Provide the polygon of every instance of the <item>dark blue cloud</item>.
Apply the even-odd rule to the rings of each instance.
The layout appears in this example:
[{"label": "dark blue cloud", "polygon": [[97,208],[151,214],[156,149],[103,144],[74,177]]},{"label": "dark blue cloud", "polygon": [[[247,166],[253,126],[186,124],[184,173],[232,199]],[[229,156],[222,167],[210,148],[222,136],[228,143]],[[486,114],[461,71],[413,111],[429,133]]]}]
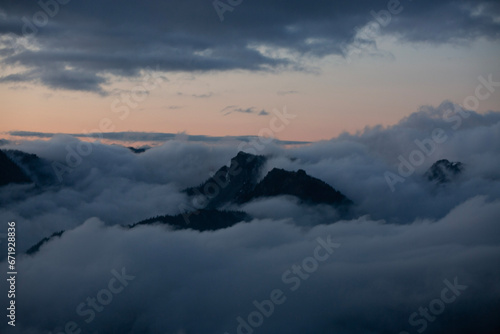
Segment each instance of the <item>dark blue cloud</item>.
[{"label": "dark blue cloud", "polygon": [[[322,57],[328,55],[343,55],[349,45],[356,42],[356,30],[377,18],[382,33],[397,35],[401,40],[410,42],[451,43],[470,41],[481,37],[495,40],[499,38],[500,4],[496,1],[403,1],[394,7],[386,0],[346,2],[322,1],[308,2],[296,0],[266,0],[244,1],[224,13],[222,23],[212,1],[199,0],[138,3],[134,1],[73,1],[63,4],[50,0],[45,0],[45,10],[37,2],[19,1],[4,1],[0,7],[0,32],[4,44],[0,52],[3,64],[23,66],[27,70],[16,75],[3,77],[2,82],[38,82],[48,87],[104,93],[105,75],[110,73],[126,77],[138,75],[141,70],[151,67],[164,71],[185,71],[198,72],[239,70],[262,71],[277,71],[289,69],[301,69],[296,57]],[[276,58],[260,51],[262,46],[287,50],[295,56]],[[36,48],[25,48],[17,37],[30,36],[31,42]],[[395,14],[388,15],[390,8]]]}]

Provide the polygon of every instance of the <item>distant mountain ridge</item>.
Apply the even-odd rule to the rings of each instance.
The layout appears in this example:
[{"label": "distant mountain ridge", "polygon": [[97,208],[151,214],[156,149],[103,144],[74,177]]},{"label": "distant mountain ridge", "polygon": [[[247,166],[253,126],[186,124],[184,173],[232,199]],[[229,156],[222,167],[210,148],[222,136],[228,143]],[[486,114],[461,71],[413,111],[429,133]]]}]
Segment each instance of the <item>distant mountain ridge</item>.
[{"label": "distant mountain ridge", "polygon": [[138,154],[143,153],[149,149],[148,147],[134,148],[136,147],[127,147],[128,149],[134,153]]},{"label": "distant mountain ridge", "polygon": [[223,211],[219,210],[203,209],[191,214],[188,221],[184,217],[184,215],[180,214],[175,216],[169,215],[153,217],[129,226],[129,228],[134,228],[143,225],[167,225],[176,230],[181,230],[190,229],[202,232],[207,231],[213,231],[228,228],[240,222],[248,222],[253,218],[244,212],[238,211]]},{"label": "distant mountain ridge", "polygon": [[[227,211],[204,209],[191,214],[188,221],[185,218],[183,214],[158,216],[146,219],[136,223],[125,226],[130,229],[142,226],[162,225],[167,226],[174,230],[194,230],[202,232],[210,231],[214,231],[231,227],[238,223],[251,221],[252,217],[245,212],[237,211]],[[65,232],[64,230],[54,233],[50,236],[44,238],[27,250],[26,254],[31,255],[35,254],[45,245],[51,241],[62,236]]]}]

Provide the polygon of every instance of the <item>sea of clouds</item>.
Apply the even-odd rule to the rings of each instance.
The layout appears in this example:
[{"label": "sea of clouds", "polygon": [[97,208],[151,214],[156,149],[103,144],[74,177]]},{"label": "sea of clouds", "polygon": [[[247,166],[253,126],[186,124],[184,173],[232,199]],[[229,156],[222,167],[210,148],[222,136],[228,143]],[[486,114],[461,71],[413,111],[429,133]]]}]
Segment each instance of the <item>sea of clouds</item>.
[{"label": "sea of clouds", "polygon": [[[452,103],[446,102],[437,107],[424,107],[392,126],[367,128],[355,134],[343,134],[330,140],[306,145],[286,147],[272,143],[257,151],[248,144],[188,142],[179,137],[138,155],[118,145],[91,144],[91,152],[62,177],[62,182],[41,190],[25,185],[11,185],[0,188],[0,222],[16,221],[17,230],[17,321],[14,329],[5,320],[0,323],[1,333],[135,333],[363,333],[499,333],[500,325],[497,315],[500,305],[500,113],[461,113]],[[182,189],[200,184],[238,153],[238,147],[270,157],[262,174],[275,167],[291,170],[303,169],[310,175],[325,181],[354,201],[353,219],[339,221],[339,214],[332,207],[307,205],[287,196],[259,200],[229,209],[248,211],[255,219],[250,223],[242,223],[224,230],[203,233],[190,230],[173,231],[161,226],[143,226],[132,229],[121,227],[153,216],[180,213],[178,208],[190,203]],[[36,154],[47,161],[65,163],[69,147],[76,149],[83,142],[71,136],[59,135],[47,140],[3,141],[0,149],[14,149]],[[440,185],[429,181],[424,174],[435,161],[445,159],[463,162],[465,171],[450,184]],[[20,254],[44,237],[61,230],[67,231],[59,238],[54,238],[32,256]],[[324,260],[317,260],[319,240],[336,244],[334,253],[323,248]],[[272,299],[280,293],[268,314],[256,307]],[[412,168],[401,174],[401,165],[409,162]],[[2,278],[0,291],[8,291],[7,281]],[[98,305],[95,309],[87,303],[94,298]],[[449,284],[461,287],[454,293]]]}]

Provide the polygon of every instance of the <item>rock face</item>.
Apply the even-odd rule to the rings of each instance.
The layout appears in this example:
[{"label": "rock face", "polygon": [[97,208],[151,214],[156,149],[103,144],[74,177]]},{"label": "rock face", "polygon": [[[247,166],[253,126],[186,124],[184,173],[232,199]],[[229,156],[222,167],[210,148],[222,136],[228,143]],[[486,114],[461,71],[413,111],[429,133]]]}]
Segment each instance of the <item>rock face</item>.
[{"label": "rock face", "polygon": [[464,165],[460,162],[451,162],[445,158],[434,163],[425,174],[428,180],[434,182],[438,184],[444,184],[449,183],[456,179],[464,170]]},{"label": "rock face", "polygon": [[240,202],[247,202],[260,197],[270,197],[284,195],[290,195],[298,198],[305,203],[316,204],[347,205],[352,203],[347,197],[326,183],[316,178],[309,176],[303,169],[296,172],[275,168],[269,172],[263,180],[257,184],[255,188],[247,194],[244,198],[240,199]]},{"label": "rock face", "polygon": [[31,183],[32,181],[26,174],[21,167],[20,167],[15,163],[11,160],[5,152],[0,150],[0,187],[8,184],[25,183]]},{"label": "rock face", "polygon": [[191,196],[202,196],[206,201],[205,209],[217,208],[227,203],[234,202],[240,202],[242,198],[246,196],[249,192],[253,190],[257,183],[264,165],[266,161],[266,157],[239,152],[237,156],[231,159],[230,167],[225,166],[221,167],[212,177],[198,187],[190,188],[186,190],[187,194]]},{"label": "rock face", "polygon": [[16,150],[8,150],[4,153],[22,169],[25,174],[39,187],[46,187],[54,185],[58,183],[58,181],[51,164],[50,161],[41,158],[34,154],[31,154]]},{"label": "rock face", "polygon": [[267,159],[263,156],[258,156],[241,152],[232,159],[229,167],[225,166],[219,169],[215,175],[199,186],[185,190],[189,196],[199,196],[199,203],[204,203],[204,208],[215,209],[229,203],[243,204],[258,198],[286,195],[295,196],[305,203],[314,204],[328,204],[338,206],[353,204],[347,197],[324,182],[308,175],[302,170],[295,172],[275,168],[266,175],[262,181],[258,182],[263,168]]}]

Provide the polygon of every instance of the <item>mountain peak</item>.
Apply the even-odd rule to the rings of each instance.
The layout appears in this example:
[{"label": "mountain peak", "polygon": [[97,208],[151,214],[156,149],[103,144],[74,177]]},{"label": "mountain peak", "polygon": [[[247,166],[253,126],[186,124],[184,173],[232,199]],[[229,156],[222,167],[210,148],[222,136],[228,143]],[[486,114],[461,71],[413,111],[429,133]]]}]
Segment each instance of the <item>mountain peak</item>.
[{"label": "mountain peak", "polygon": [[240,167],[244,168],[248,166],[249,165],[255,165],[260,166],[264,164],[266,160],[267,160],[265,156],[257,155],[255,155],[241,151],[236,155],[236,156],[231,159],[231,164],[230,168],[232,167],[236,168],[237,167],[232,164],[236,164]]},{"label": "mountain peak", "polygon": [[235,157],[233,159],[251,158],[257,156],[249,153],[247,153],[243,151],[239,151]]},{"label": "mountain peak", "polygon": [[188,195],[198,197],[197,202],[202,198],[203,207],[210,209],[220,208],[226,204],[232,203],[243,204],[260,197],[269,197],[285,195],[295,196],[305,203],[333,205],[337,206],[348,205],[352,203],[347,197],[326,183],[316,178],[309,176],[302,168],[296,171],[287,171],[283,169],[274,168],[258,183],[263,167],[267,161],[266,157],[243,152],[239,152],[231,161],[230,166],[223,166],[210,178],[200,186],[186,189]]},{"label": "mountain peak", "polygon": [[442,159],[435,162],[429,169],[425,174],[425,175],[429,181],[433,181],[439,184],[443,184],[448,183],[455,179],[463,172],[464,168],[463,163],[459,162],[451,162],[446,159]]},{"label": "mountain peak", "polygon": [[203,196],[205,204],[204,207],[209,209],[219,207],[227,203],[231,202],[252,190],[257,183],[264,165],[267,160],[264,156],[250,154],[243,152],[239,152],[236,156],[232,158],[229,167],[223,166],[211,177],[206,181],[197,187],[190,188],[186,189],[187,194],[191,196]]}]

